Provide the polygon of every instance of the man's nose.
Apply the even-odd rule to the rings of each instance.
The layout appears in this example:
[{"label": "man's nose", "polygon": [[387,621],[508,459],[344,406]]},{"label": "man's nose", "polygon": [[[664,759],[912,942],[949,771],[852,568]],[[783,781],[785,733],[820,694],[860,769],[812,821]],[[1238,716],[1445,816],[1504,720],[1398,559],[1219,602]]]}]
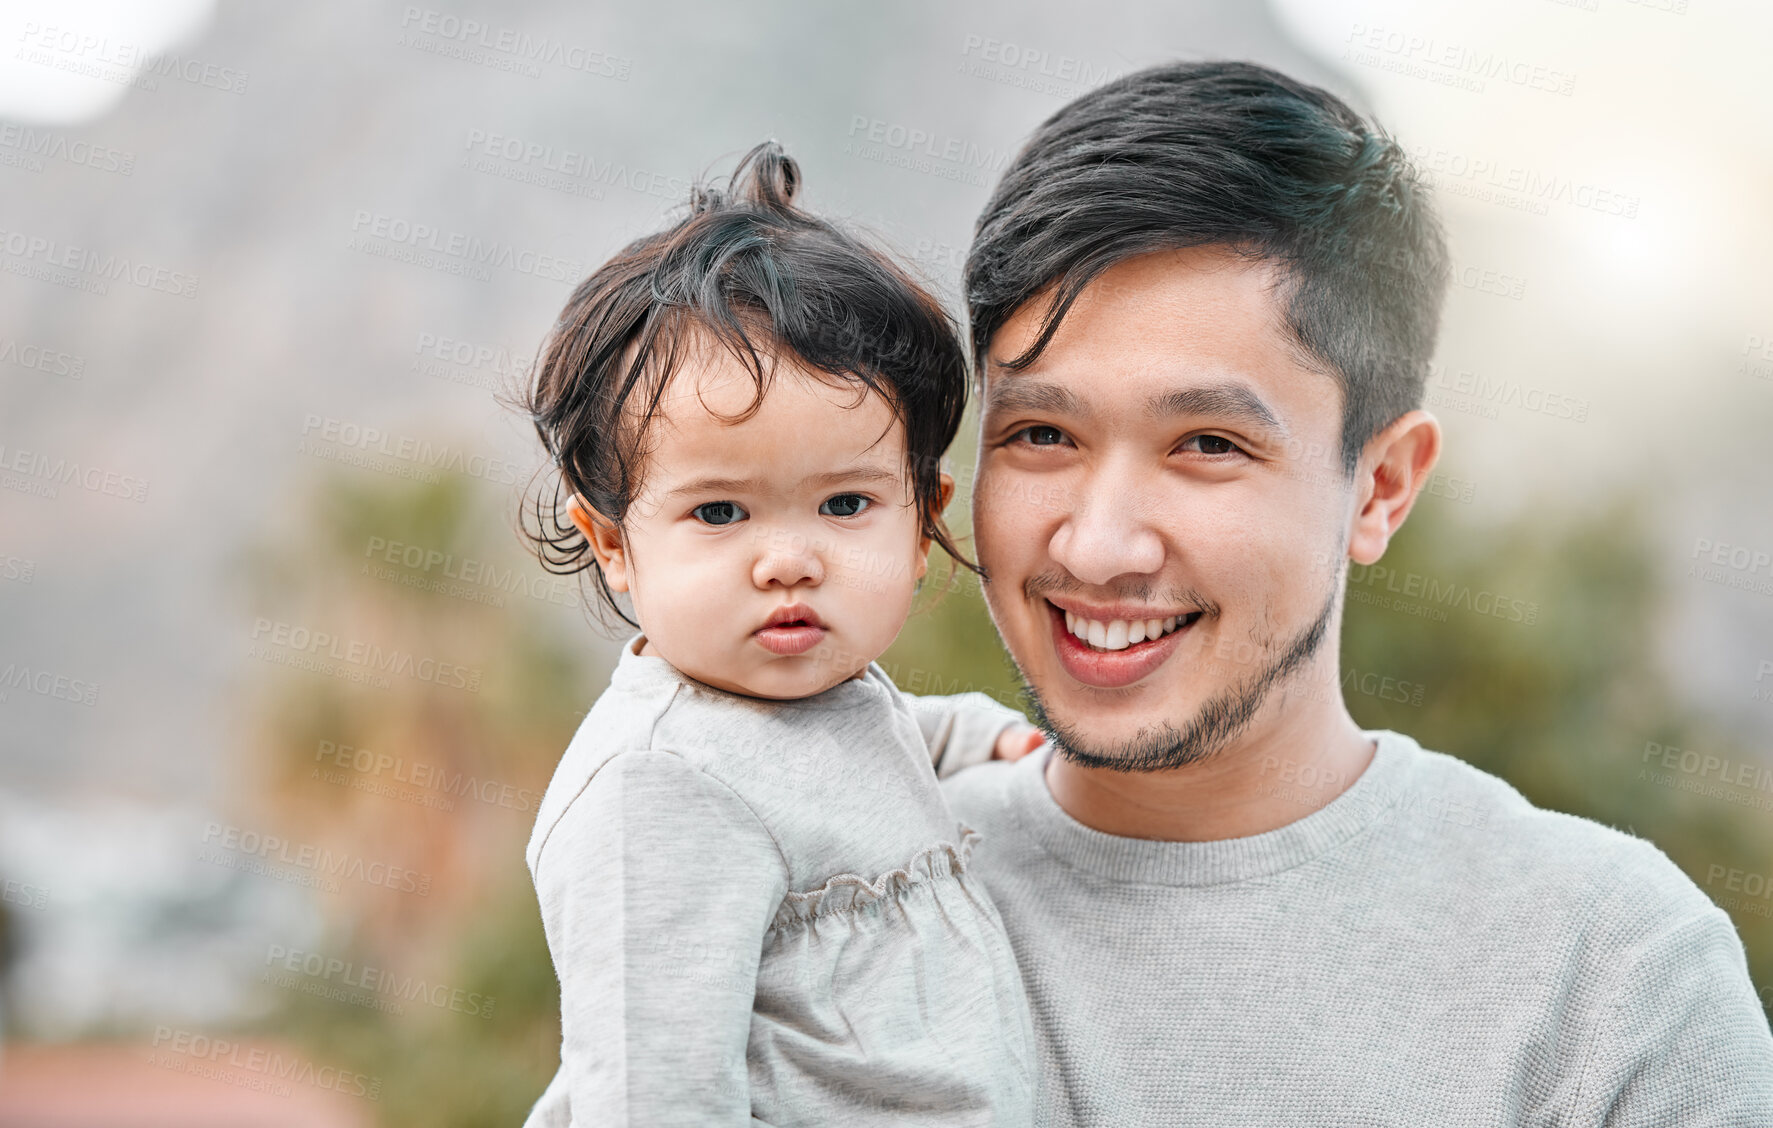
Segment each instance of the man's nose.
[{"label": "man's nose", "polygon": [[1164,558],[1163,540],[1153,526],[1155,507],[1137,479],[1139,473],[1150,473],[1148,468],[1102,466],[1068,492],[1065,502],[1070,507],[1049,541],[1049,556],[1085,584],[1104,585],[1120,575],[1157,573],[1162,567]]}]

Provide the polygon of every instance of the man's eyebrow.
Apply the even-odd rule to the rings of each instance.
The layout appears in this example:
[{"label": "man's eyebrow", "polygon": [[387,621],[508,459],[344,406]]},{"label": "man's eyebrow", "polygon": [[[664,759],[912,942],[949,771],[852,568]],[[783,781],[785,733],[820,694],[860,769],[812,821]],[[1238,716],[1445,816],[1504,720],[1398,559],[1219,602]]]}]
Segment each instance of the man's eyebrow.
[{"label": "man's eyebrow", "polygon": [[1074,393],[1064,386],[1024,376],[1000,376],[986,397],[986,410],[1008,413],[1023,411],[1043,412],[1088,418],[1094,414]]},{"label": "man's eyebrow", "polygon": [[[1179,415],[1206,415],[1240,420],[1273,430],[1285,431],[1276,414],[1251,388],[1241,382],[1230,381],[1218,384],[1183,388],[1155,394],[1146,402],[1146,414],[1154,419]],[[987,396],[986,409],[994,413],[1043,412],[1087,419],[1093,415],[1092,409],[1065,386],[1022,376],[1000,377]]]},{"label": "man's eyebrow", "polygon": [[[852,467],[809,475],[801,481],[800,486],[813,486],[843,483],[895,483],[900,477],[892,471],[876,465],[857,465]],[[757,478],[735,478],[719,476],[703,476],[677,486],[664,495],[668,498],[688,494],[727,492],[740,493],[760,491],[763,486],[762,480]]]},{"label": "man's eyebrow", "polygon": [[1226,382],[1221,384],[1183,388],[1153,395],[1147,402],[1147,415],[1156,418],[1178,415],[1200,415],[1226,417],[1251,423],[1272,430],[1285,431],[1277,416],[1252,388],[1240,382]]}]

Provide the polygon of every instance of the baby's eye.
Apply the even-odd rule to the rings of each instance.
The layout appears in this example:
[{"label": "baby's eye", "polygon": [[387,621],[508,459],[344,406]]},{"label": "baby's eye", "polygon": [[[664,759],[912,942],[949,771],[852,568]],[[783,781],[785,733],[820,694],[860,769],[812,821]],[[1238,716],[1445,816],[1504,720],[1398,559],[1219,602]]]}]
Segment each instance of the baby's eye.
[{"label": "baby's eye", "polygon": [[[828,499],[820,508],[820,514],[842,517],[849,517],[857,515],[871,503],[870,499],[858,494],[840,494]],[[833,507],[834,511],[827,511],[827,506]]]},{"label": "baby's eye", "polygon": [[739,520],[744,514],[744,510],[735,503],[728,501],[718,501],[701,504],[691,511],[692,516],[708,524],[715,526],[723,526]]},{"label": "baby's eye", "polygon": [[[1054,445],[1064,440],[1064,433],[1057,428],[1049,425],[1033,425],[1022,429],[1011,436],[1012,441],[1026,436],[1028,444],[1033,446]],[[1034,436],[1041,435],[1045,441],[1037,441]]]}]

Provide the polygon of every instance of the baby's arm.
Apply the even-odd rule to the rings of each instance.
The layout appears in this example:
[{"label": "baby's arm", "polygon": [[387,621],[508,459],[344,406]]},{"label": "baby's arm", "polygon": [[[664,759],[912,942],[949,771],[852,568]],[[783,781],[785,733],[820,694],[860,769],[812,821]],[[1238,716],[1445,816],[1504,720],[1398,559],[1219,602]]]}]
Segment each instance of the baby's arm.
[{"label": "baby's arm", "polygon": [[1029,725],[1026,716],[982,692],[970,691],[961,694],[921,696],[906,694],[930,752],[938,778],[945,778],[966,767],[990,761],[998,740],[1010,725]]},{"label": "baby's arm", "polygon": [[788,889],[786,864],[772,836],[737,793],[672,753],[643,749],[619,754],[598,770],[551,830],[538,856],[535,877],[548,943],[561,986],[562,1068],[573,1124],[657,1126],[746,1125],[751,1123],[746,1053],[762,939]]}]

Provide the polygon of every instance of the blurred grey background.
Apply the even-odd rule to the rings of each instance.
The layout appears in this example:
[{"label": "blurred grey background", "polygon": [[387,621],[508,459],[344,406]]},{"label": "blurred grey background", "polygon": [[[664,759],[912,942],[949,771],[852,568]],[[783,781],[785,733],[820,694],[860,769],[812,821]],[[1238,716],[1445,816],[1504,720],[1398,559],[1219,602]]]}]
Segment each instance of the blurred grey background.
[{"label": "blurred grey background", "polygon": [[[1067,100],[1131,69],[1174,58],[1252,58],[1331,89],[1380,119],[1432,175],[1458,264],[1427,404],[1448,429],[1447,454],[1423,507],[1422,563],[1395,563],[1543,606],[1536,626],[1369,612],[1357,660],[1429,688],[1427,707],[1374,717],[1502,772],[1540,801],[1633,822],[1722,900],[1772,875],[1773,776],[1773,89],[1763,79],[1773,8],[1712,0],[1511,0],[1482,4],[1321,1],[840,5],[391,4],[72,0],[0,4],[0,872],[3,879],[0,1105],[16,1123],[160,1123],[272,1123],[497,1123],[519,1118],[552,1070],[551,981],[520,854],[541,786],[613,659],[568,583],[526,558],[511,525],[540,458],[532,430],[492,394],[516,386],[574,281],[680,204],[690,182],[774,136],[803,164],[809,205],[874,229],[952,302],[973,219],[1020,139]],[[942,687],[1008,685],[984,615],[964,596],[908,626],[896,667]],[[270,1047],[300,1063],[351,1062],[349,1084],[270,1076],[201,1038]],[[1764,904],[1730,906],[1754,947]],[[416,1046],[433,1066],[394,1064]],[[310,857],[345,858],[326,878]]]}]

